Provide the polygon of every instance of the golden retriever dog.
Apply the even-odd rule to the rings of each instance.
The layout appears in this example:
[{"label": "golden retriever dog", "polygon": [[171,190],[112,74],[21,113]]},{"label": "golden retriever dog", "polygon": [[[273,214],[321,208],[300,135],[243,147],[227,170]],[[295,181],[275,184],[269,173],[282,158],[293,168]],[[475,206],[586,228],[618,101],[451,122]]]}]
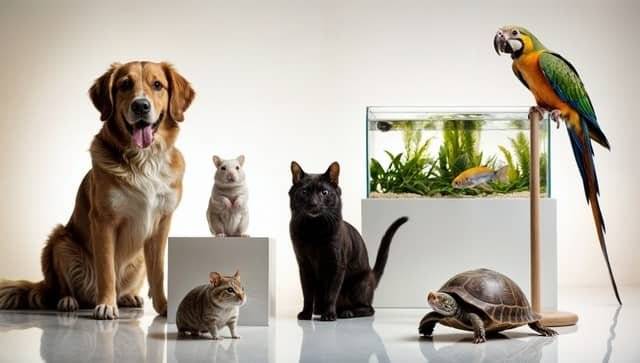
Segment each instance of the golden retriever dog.
[{"label": "golden retriever dog", "polygon": [[77,194],[73,213],[66,226],[58,225],[49,236],[41,256],[41,265],[45,280],[38,282],[4,280],[0,282],[0,309],[37,309],[56,308],[62,311],[72,311],[82,308],[94,308],[93,315],[95,319],[118,319],[118,307],[141,307],[144,301],[138,294],[147,273],[150,296],[157,314],[166,315],[167,301],[163,286],[164,256],[172,215],[181,198],[185,159],[174,145],[184,113],[196,95],[188,81],[175,71],[170,64],[135,61],[125,64],[113,64],[107,72],[97,79],[88,92],[104,123],[90,146],[92,168],[83,179]]}]

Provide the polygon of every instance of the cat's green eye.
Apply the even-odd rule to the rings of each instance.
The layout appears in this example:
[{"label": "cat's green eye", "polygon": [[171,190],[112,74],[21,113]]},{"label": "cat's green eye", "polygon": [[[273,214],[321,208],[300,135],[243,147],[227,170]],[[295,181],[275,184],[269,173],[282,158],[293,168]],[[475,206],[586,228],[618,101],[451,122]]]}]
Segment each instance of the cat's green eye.
[{"label": "cat's green eye", "polygon": [[229,287],[228,289],[227,287],[227,292],[231,293],[235,293],[234,292],[233,288]]}]

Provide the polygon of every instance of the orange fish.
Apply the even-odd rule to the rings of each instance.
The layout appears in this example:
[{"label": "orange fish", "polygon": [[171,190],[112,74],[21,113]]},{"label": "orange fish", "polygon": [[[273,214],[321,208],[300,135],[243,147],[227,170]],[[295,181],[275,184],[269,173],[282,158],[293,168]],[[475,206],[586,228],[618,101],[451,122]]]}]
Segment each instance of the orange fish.
[{"label": "orange fish", "polygon": [[452,182],[452,186],[455,188],[472,188],[479,185],[483,185],[493,180],[497,180],[503,183],[509,182],[507,174],[509,169],[509,166],[502,167],[495,171],[487,167],[477,166],[466,170],[458,175]]}]

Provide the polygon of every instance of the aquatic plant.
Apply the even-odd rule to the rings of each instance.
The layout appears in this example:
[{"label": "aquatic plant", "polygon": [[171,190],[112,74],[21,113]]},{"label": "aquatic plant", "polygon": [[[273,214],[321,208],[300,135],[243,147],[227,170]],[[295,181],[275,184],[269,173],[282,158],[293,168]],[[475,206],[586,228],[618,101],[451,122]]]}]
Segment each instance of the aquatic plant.
[{"label": "aquatic plant", "polygon": [[[433,139],[422,140],[422,128],[408,122],[397,124],[402,129],[405,152],[396,154],[385,151],[390,160],[386,168],[373,157],[370,163],[370,191],[384,193],[413,193],[426,196],[473,195],[492,193],[509,193],[529,190],[530,145],[525,133],[520,132],[510,139],[510,150],[503,146],[497,146],[509,167],[507,184],[494,181],[489,183],[487,188],[455,188],[450,184],[454,178],[467,169],[478,166],[484,166],[494,169],[498,167],[496,154],[485,159],[479,150],[480,134],[483,122],[475,120],[454,120],[445,124],[443,131],[443,144],[439,147],[437,159],[429,158],[429,147]],[[542,153],[540,157],[541,191],[546,191],[546,176],[547,160],[546,153]]]},{"label": "aquatic plant", "polygon": [[428,195],[428,182],[432,168],[427,171],[427,166],[433,164],[433,160],[428,157],[428,148],[433,138],[429,138],[422,143],[422,131],[414,129],[409,125],[403,129],[403,136],[405,147],[405,152],[394,155],[390,151],[385,151],[391,161],[385,169],[378,160],[371,158],[370,169],[370,190],[385,193],[412,193]]}]

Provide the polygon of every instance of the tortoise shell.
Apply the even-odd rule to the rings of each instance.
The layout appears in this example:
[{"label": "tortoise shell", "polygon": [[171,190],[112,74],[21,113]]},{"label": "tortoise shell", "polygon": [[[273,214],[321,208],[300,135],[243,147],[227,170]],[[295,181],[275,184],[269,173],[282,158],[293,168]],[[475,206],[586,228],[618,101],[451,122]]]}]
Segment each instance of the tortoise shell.
[{"label": "tortoise shell", "polygon": [[541,317],[532,311],[530,304],[522,291],[515,282],[503,274],[487,269],[478,269],[461,273],[453,277],[444,284],[439,291],[448,293],[483,312],[493,321],[494,328],[512,326],[518,326],[538,321]]}]

